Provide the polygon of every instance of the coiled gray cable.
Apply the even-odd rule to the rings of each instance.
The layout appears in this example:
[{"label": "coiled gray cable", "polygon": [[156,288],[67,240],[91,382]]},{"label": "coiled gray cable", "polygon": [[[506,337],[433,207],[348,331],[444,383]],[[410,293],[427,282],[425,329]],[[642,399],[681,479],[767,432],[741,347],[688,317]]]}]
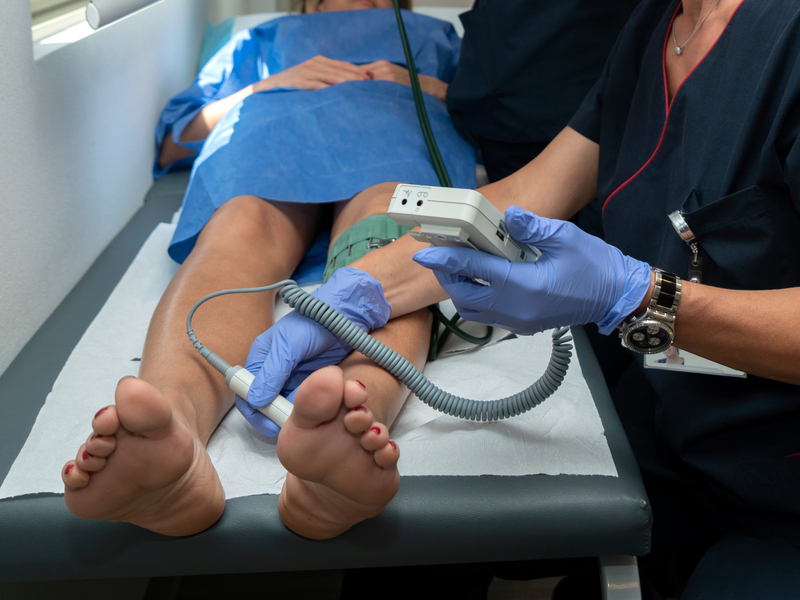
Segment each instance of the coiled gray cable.
[{"label": "coiled gray cable", "polygon": [[198,307],[210,298],[233,293],[246,293],[267,291],[283,286],[279,293],[287,304],[302,314],[316,321],[353,348],[369,358],[403,383],[427,405],[446,414],[473,421],[495,421],[517,416],[540,404],[558,389],[568,369],[572,353],[571,336],[566,336],[567,327],[555,330],[552,335],[552,353],[544,374],[532,385],[521,392],[498,400],[478,401],[457,396],[444,391],[432,383],[406,359],[365,332],[336,310],[303,290],[293,280],[285,280],[272,285],[255,288],[225,290],[208,295],[197,302],[191,310],[187,319],[187,332],[195,348],[217,369],[224,373],[229,365],[207,349],[198,341],[191,328],[191,320]]}]

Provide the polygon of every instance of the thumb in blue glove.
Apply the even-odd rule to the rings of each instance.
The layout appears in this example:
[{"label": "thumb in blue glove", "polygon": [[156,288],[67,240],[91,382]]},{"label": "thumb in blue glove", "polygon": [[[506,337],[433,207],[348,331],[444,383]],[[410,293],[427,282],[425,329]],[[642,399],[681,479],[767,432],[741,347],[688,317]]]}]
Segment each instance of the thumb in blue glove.
[{"label": "thumb in blue glove", "polygon": [[[576,324],[597,323],[602,334],[607,335],[639,306],[649,288],[651,278],[649,265],[625,255],[615,248],[568,222],[542,218],[516,207],[510,207],[504,214],[508,231],[515,240],[538,247],[544,254],[536,263],[511,262],[476,250],[457,248],[432,247],[417,252],[413,260],[433,270],[439,282],[451,298],[463,318],[490,325],[498,325],[516,333],[532,334],[551,328]],[[475,278],[488,282],[488,286],[474,282]]]},{"label": "thumb in blue glove", "polygon": [[[295,389],[312,373],[321,368],[341,362],[353,349],[311,318],[292,311],[254,340],[244,368],[255,375],[246,400],[237,397],[236,404],[240,411],[259,432],[273,436],[278,434],[279,427],[257,410],[269,404],[280,393],[285,395]],[[383,294],[381,284],[365,272],[354,268],[346,267],[336,271],[331,279],[311,293],[348,318],[364,331],[370,331],[383,326],[389,319],[391,309]]]}]

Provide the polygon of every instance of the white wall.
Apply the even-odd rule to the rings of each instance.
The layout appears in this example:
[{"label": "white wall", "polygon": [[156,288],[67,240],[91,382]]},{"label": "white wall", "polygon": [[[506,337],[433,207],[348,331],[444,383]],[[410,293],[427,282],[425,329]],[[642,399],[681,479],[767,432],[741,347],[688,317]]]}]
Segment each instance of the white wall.
[{"label": "white wall", "polygon": [[206,11],[206,0],[165,0],[34,61],[31,38],[30,6],[26,0],[1,0],[0,13],[0,375],[141,204],[152,182],[153,132],[160,111],[167,99],[192,81],[203,33]]},{"label": "white wall", "polygon": [[[209,18],[211,23],[218,23],[232,16],[244,14],[278,11],[286,12],[295,8],[296,4],[295,0],[215,0],[210,8]],[[412,7],[433,6],[470,8],[475,0],[412,0]]]},{"label": "white wall", "polygon": [[209,11],[209,22],[216,24],[230,17],[244,14],[248,14],[268,12],[287,12],[291,10],[293,5],[292,0],[214,0],[210,6]]}]

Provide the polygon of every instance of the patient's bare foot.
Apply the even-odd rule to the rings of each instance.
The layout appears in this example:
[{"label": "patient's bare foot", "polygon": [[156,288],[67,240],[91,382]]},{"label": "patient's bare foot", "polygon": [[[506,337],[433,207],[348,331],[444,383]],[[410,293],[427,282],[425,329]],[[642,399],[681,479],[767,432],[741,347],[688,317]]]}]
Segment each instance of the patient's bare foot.
[{"label": "patient's bare foot", "polygon": [[67,463],[62,471],[67,506],[72,513],[83,518],[129,522],[165,535],[187,535],[204,530],[218,520],[224,508],[224,492],[206,451],[187,426],[179,420],[165,398],[156,388],[142,380],[130,377],[120,381],[115,394],[115,404],[100,410],[92,421],[93,433],[78,451],[77,459]]},{"label": "patient's bare foot", "polygon": [[400,478],[397,466],[399,451],[396,444],[389,440],[387,427],[374,421],[371,411],[362,404],[367,400],[367,391],[356,381],[344,381],[342,371],[337,367],[327,367],[311,375],[298,389],[292,413],[280,432],[277,449],[279,459],[289,472],[281,493],[279,504],[280,515],[285,525],[302,536],[317,539],[326,539],[336,536],[361,521],[379,514],[397,492]]}]

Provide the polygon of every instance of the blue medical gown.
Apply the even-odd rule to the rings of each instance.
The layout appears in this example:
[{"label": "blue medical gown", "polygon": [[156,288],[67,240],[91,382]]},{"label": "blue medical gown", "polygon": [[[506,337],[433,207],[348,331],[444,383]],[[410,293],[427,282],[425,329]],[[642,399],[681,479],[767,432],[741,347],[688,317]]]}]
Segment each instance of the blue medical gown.
[{"label": "blue medical gown", "polygon": [[[675,51],[669,28],[679,9],[679,1],[644,0],[617,41],[601,78],[569,125],[600,145],[598,196],[602,205],[605,240],[642,261],[685,277],[693,253],[672,228],[667,214],[680,209],[697,238],[703,263],[703,284],[729,289],[762,290],[800,287],[800,4],[790,0],[744,0],[713,47],[668,102],[663,65],[664,53]],[[654,439],[640,463],[649,472],[665,473],[662,457],[671,457],[670,470],[683,472],[701,503],[714,507],[725,528],[748,527],[769,530],[800,545],[800,397],[800,387],[754,376],[742,379],[651,369],[643,370],[656,394]]]},{"label": "blue medical gown", "polygon": [[[180,263],[189,255],[199,233],[217,208],[235,196],[247,194],[278,201],[325,203],[346,199],[372,185],[390,180],[438,186],[439,182],[422,135],[410,86],[384,81],[345,82],[316,91],[281,88],[251,95],[229,111],[218,123],[205,141],[181,144],[198,152],[179,222],[168,253]],[[360,65],[383,59],[406,67],[405,60],[393,10],[382,9],[285,16],[240,33],[209,60],[191,87],[174,97],[164,109],[156,133],[158,147],[171,131],[176,142],[184,128],[205,106],[258,81],[319,55]],[[403,15],[418,72],[448,82],[454,77],[461,43],[450,23],[405,11]],[[443,102],[423,93],[429,120],[454,187],[475,188],[475,153],[473,145],[454,129]],[[166,173],[155,165],[156,178]]]}]

